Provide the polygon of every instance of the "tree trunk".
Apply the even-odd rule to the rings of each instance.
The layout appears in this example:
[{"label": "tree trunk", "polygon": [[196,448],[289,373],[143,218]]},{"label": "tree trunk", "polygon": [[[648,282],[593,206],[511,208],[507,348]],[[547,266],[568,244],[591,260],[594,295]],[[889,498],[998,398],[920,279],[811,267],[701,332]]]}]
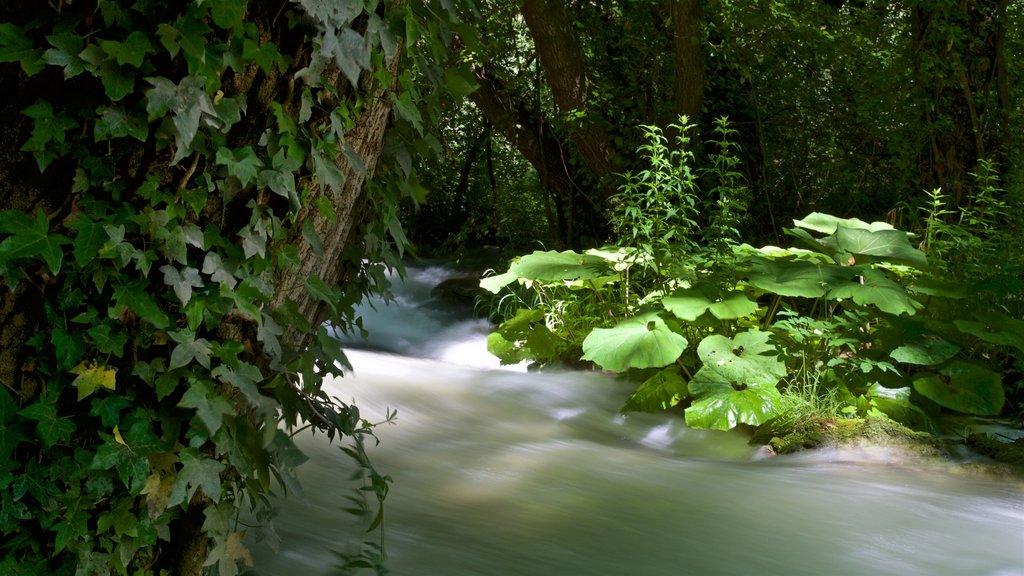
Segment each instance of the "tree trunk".
[{"label": "tree trunk", "polygon": [[590,85],[586,61],[568,16],[564,2],[557,0],[527,0],[522,4],[521,13],[529,29],[559,112],[564,115],[581,115],[579,122],[570,128],[570,139],[589,169],[605,198],[615,190],[607,185],[606,178],[613,174],[613,148],[603,128],[593,117],[588,117],[588,113],[592,113],[588,105]]},{"label": "tree trunk", "polygon": [[691,123],[699,125],[704,96],[705,78],[701,0],[674,0],[670,6],[673,35],[673,44],[675,64],[675,73],[673,87],[674,102],[677,116],[686,115]]}]

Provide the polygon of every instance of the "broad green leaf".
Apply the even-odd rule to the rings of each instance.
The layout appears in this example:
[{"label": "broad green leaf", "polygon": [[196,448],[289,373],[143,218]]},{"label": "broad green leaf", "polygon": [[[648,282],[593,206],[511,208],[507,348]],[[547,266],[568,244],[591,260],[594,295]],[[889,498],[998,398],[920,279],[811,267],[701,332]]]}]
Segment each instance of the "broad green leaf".
[{"label": "broad green leaf", "polygon": [[1001,412],[1004,402],[1004,393],[1000,375],[981,365],[966,361],[955,360],[939,368],[938,373],[920,373],[913,378],[913,387],[921,394],[942,406],[963,413],[988,416],[995,416]]},{"label": "broad green leaf", "polygon": [[[774,386],[787,372],[784,363],[778,359],[775,347],[769,343],[770,333],[756,330],[750,330],[737,334],[732,338],[717,334],[706,337],[698,344],[697,352],[704,365],[701,370],[705,375],[705,379],[735,383],[751,386],[759,385]],[[691,383],[691,393],[695,393]]]},{"label": "broad green leaf", "polygon": [[863,306],[872,305],[885,312],[896,315],[904,314],[913,315],[923,306],[912,298],[902,286],[887,278],[883,272],[877,269],[862,267],[855,267],[849,269],[861,275],[843,283],[836,283],[829,292],[827,297],[837,299],[851,299],[856,303]]},{"label": "broad green leaf", "polygon": [[843,226],[850,229],[858,229],[870,231],[890,230],[894,230],[893,226],[884,222],[878,222],[868,223],[858,219],[854,218],[845,219],[822,213],[815,212],[800,220],[794,220],[794,224],[800,227],[824,234],[834,234],[839,226]]},{"label": "broad green leaf", "polygon": [[1024,321],[996,312],[981,312],[974,314],[977,321],[955,320],[954,323],[961,332],[973,335],[986,342],[998,345],[1013,346],[1024,353]]},{"label": "broad green leaf", "polygon": [[685,349],[688,343],[684,337],[672,331],[656,313],[647,313],[623,321],[610,329],[596,328],[583,341],[583,359],[592,361],[606,369],[617,372],[623,372],[630,368],[646,368],[667,366],[675,361]]},{"label": "broad green leaf", "polygon": [[911,246],[907,232],[892,229],[880,230],[869,230],[858,228],[851,228],[840,224],[832,238],[837,249],[858,256],[862,255],[871,257],[877,261],[907,264],[923,269],[929,265],[923,252]]},{"label": "broad green leaf", "polygon": [[502,288],[518,279],[517,275],[511,272],[504,272],[504,273],[482,278],[480,281],[480,287],[494,294],[498,294]]},{"label": "broad green leaf", "polygon": [[587,254],[581,254],[571,251],[557,252],[553,251],[537,252],[524,256],[510,266],[509,272],[523,279],[534,281],[552,281],[597,278],[612,273],[604,259],[599,257]]},{"label": "broad green leaf", "polygon": [[896,348],[889,355],[898,362],[920,365],[936,365],[952,358],[960,351],[959,347],[937,336],[931,335],[922,335],[921,337]]},{"label": "broad green leaf", "polygon": [[916,279],[911,282],[908,287],[912,292],[934,296],[938,296],[955,299],[962,299],[972,294],[967,285],[960,281],[943,279],[928,275]]},{"label": "broad green leaf", "polygon": [[689,391],[696,399],[685,411],[685,419],[688,426],[701,429],[728,430],[741,423],[756,426],[764,423],[780,414],[782,397],[774,383],[742,384],[721,379],[722,374],[712,371],[707,371],[708,365],[704,366],[689,384]]},{"label": "broad green leaf", "polygon": [[758,307],[757,303],[751,300],[741,291],[724,291],[717,286],[706,283],[700,283],[690,288],[678,290],[662,300],[662,305],[675,316],[682,320],[690,322],[694,321],[705,312],[709,311],[717,318],[721,320],[734,319],[749,315],[756,311]]},{"label": "broad green leaf", "polygon": [[667,409],[676,405],[689,394],[687,385],[676,367],[664,369],[645,381],[630,395],[622,409],[623,412],[635,411],[654,412]]},{"label": "broad green leaf", "polygon": [[109,390],[115,390],[117,369],[108,368],[104,366],[92,363],[81,362],[70,371],[77,375],[72,383],[77,389],[77,400],[81,401],[89,396],[98,388],[105,388]]},{"label": "broad green leaf", "polygon": [[850,268],[827,264],[818,264],[801,260],[783,259],[774,260],[763,258],[755,258],[750,261],[752,266],[748,278],[748,283],[756,288],[783,296],[818,298],[824,296],[833,285],[852,282],[855,274]]}]

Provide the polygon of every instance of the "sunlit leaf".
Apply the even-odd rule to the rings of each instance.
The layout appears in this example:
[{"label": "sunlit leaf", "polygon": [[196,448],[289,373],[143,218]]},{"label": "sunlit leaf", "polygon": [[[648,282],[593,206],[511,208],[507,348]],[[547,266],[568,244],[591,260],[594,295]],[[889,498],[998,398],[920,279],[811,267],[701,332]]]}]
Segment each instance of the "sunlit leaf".
[{"label": "sunlit leaf", "polygon": [[509,272],[523,279],[537,281],[550,281],[597,278],[612,273],[604,259],[590,254],[581,254],[571,251],[558,252],[554,251],[537,251],[531,254],[524,256],[510,266]]},{"label": "sunlit leaf", "polygon": [[[708,379],[748,385],[768,385],[773,386],[787,373],[784,363],[778,359],[776,348],[768,342],[771,334],[755,330],[737,333],[733,338],[717,334],[706,337],[698,346],[697,353],[703,363],[702,371]],[[691,387],[691,393],[696,393]]]},{"label": "sunlit leaf", "polygon": [[735,291],[723,290],[719,287],[711,284],[701,283],[686,289],[678,290],[662,300],[662,305],[675,316],[682,320],[692,322],[705,312],[709,311],[717,318],[721,320],[741,318],[755,312],[758,307],[757,303],[751,300],[742,291]]},{"label": "sunlit leaf", "polygon": [[105,366],[92,363],[81,362],[70,371],[77,376],[71,384],[77,388],[77,399],[80,401],[92,394],[97,388],[105,388],[109,390],[115,390],[117,369],[109,368]]},{"label": "sunlit leaf", "polygon": [[860,273],[860,277],[856,277],[847,282],[834,284],[828,294],[829,298],[842,299],[848,298],[861,305],[872,305],[885,312],[896,315],[903,314],[913,315],[923,306],[911,297],[902,286],[886,277],[882,271],[864,267],[856,267],[850,269]]},{"label": "sunlit leaf", "polygon": [[630,368],[640,368],[661,367],[673,363],[682,353],[688,343],[686,338],[672,331],[656,313],[648,313],[622,321],[610,329],[594,328],[583,342],[583,359],[593,361],[605,369],[617,372],[622,372]]},{"label": "sunlit leaf", "polygon": [[780,414],[782,397],[774,383],[766,383],[742,384],[724,379],[722,373],[709,369],[707,363],[695,376],[689,384],[689,391],[696,399],[685,411],[685,418],[687,425],[694,428],[707,429],[728,430],[741,423],[756,426],[763,423]]}]

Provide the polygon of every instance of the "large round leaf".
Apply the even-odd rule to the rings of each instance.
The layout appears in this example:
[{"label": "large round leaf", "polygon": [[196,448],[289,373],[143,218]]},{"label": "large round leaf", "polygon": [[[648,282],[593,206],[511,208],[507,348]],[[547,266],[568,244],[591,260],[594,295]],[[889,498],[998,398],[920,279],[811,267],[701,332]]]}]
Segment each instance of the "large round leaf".
[{"label": "large round leaf", "polygon": [[898,362],[921,365],[937,365],[950,359],[960,351],[959,347],[937,336],[925,334],[918,338],[896,348],[889,355]]},{"label": "large round leaf", "polygon": [[653,412],[667,409],[677,404],[688,395],[687,383],[679,373],[678,368],[671,367],[662,370],[639,386],[628,398],[622,410],[624,412],[636,411]]},{"label": "large round leaf", "polygon": [[821,264],[800,260],[771,260],[763,258],[754,258],[752,262],[752,268],[748,277],[748,282],[757,288],[783,296],[816,298],[824,296],[831,286],[851,282],[854,275],[850,268],[835,265]]},{"label": "large round leaf", "polygon": [[751,300],[742,291],[728,291],[711,284],[701,283],[686,289],[680,289],[662,300],[662,305],[675,316],[682,320],[690,322],[694,321],[706,311],[710,311],[715,317],[721,320],[734,319],[749,315],[756,311],[758,307],[757,303]]},{"label": "large round leaf", "polygon": [[1004,403],[1004,392],[999,374],[979,365],[965,361],[953,361],[939,369],[938,373],[925,373],[914,376],[913,387],[921,394],[942,406],[960,412],[979,415],[998,415]]},{"label": "large round leaf", "polygon": [[903,287],[889,279],[880,271],[875,269],[862,267],[849,268],[859,274],[859,278],[836,285],[827,293],[829,298],[841,299],[848,298],[861,305],[872,305],[885,312],[896,315],[904,314],[912,315],[923,306],[910,297]]},{"label": "large round leaf", "polygon": [[704,363],[701,371],[706,375],[704,379],[742,384],[747,386],[768,385],[774,387],[778,380],[787,374],[785,366],[775,355],[777,351],[768,341],[770,333],[754,330],[737,334],[732,339],[721,335],[712,335],[705,338],[698,346],[698,355]]},{"label": "large round leaf", "polygon": [[609,371],[622,372],[630,368],[646,368],[667,366],[675,361],[682,353],[688,343],[684,337],[672,331],[658,315],[652,312],[626,320],[609,329],[597,328],[591,331],[583,343],[584,359],[592,361]]},{"label": "large round leaf", "polygon": [[607,275],[612,273],[607,260],[590,254],[581,254],[568,250],[563,252],[547,251],[543,252],[539,251],[524,256],[510,266],[509,272],[523,279],[535,281],[551,281],[595,278]]},{"label": "large round leaf", "polygon": [[973,335],[984,341],[992,344],[1012,346],[1024,352],[1024,321],[1018,320],[1001,313],[991,312],[980,312],[975,315],[979,322],[956,320],[954,323],[961,332]]},{"label": "large round leaf", "polygon": [[912,246],[907,232],[892,229],[888,230],[869,230],[839,225],[831,239],[834,243],[837,250],[857,255],[870,257],[877,261],[884,261],[908,264],[922,269],[927,267],[928,263],[924,253]]},{"label": "large round leaf", "polygon": [[840,225],[852,229],[859,229],[871,231],[890,230],[894,230],[893,225],[883,222],[878,222],[868,223],[856,218],[841,218],[827,214],[814,212],[801,220],[794,220],[795,225],[825,234],[834,234]]},{"label": "large round leaf", "polygon": [[740,423],[757,426],[780,414],[782,396],[774,384],[759,384],[746,386],[718,379],[718,374],[704,374],[708,366],[704,366],[689,384],[690,394],[698,398],[685,410],[685,418],[687,425],[694,428],[728,430]]}]

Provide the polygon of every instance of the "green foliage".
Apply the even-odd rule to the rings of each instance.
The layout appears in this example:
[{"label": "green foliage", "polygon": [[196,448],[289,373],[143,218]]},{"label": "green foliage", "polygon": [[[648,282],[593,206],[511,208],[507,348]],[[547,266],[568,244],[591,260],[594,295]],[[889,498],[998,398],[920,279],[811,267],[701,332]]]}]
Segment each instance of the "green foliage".
[{"label": "green foliage", "polygon": [[[535,253],[516,259],[505,273],[485,279],[480,285],[496,293],[509,288],[533,290],[540,298],[520,309],[492,335],[491,351],[508,362],[532,359],[543,365],[582,351],[577,357],[641,383],[625,403],[625,410],[660,410],[683,405],[688,425],[725,430],[741,424],[756,426],[787,416],[786,411],[827,410],[834,416],[883,413],[917,426],[927,426],[942,409],[980,415],[999,415],[1006,405],[1004,390],[1017,377],[1006,358],[1020,359],[1019,320],[1004,312],[963,306],[962,297],[978,287],[965,279],[949,278],[910,242],[913,235],[887,224],[813,212],[784,231],[796,248],[754,247],[736,242],[732,226],[719,225],[720,242],[706,235],[700,246],[687,239],[685,220],[678,228],[662,211],[633,210],[637,206],[668,206],[667,195],[689,187],[670,181],[690,174],[665,160],[656,130],[651,130],[651,143],[641,151],[658,166],[642,177],[627,176],[617,222],[624,244],[585,252]],[[553,311],[581,308],[594,322],[560,316],[558,322],[549,322]],[[719,202],[711,220],[729,223],[731,206]],[[534,330],[543,321],[545,340],[560,342],[561,346],[542,346]],[[714,173],[734,164],[719,158]]]},{"label": "green foliage", "polygon": [[[39,196],[56,199],[45,209],[0,211],[0,292],[7,307],[24,302],[36,333],[24,345],[19,379],[0,385],[0,572],[26,574],[167,574],[180,550],[199,542],[209,572],[230,576],[251,561],[238,516],[243,511],[269,530],[273,497],[297,489],[295,469],[304,459],[290,438],[305,428],[355,440],[349,452],[368,479],[380,520],[388,481],[367,460],[362,438],[372,436],[372,424],[321,387],[325,378],[343,375],[347,363],[325,321],[344,331],[357,325],[352,308],[366,292],[385,289],[384,269],[398,263],[405,239],[395,216],[403,199],[419,193],[407,158],[431,147],[423,130],[436,121],[430,77],[464,90],[455,79],[438,74],[452,31],[452,3],[302,2],[279,5],[223,0],[162,5],[104,0],[90,6],[67,3],[31,7],[32,21],[0,23],[0,57],[39,98],[21,111],[31,128],[20,150],[34,158],[48,186]],[[381,98],[394,98],[396,118],[373,117],[392,126],[382,157],[351,137]],[[353,214],[333,215],[333,203],[353,174],[371,174],[375,177]],[[300,272],[301,257],[342,262],[346,282]],[[328,255],[322,222],[354,227],[346,250]],[[295,303],[305,298],[321,302],[323,313],[306,319]],[[282,287],[299,274],[299,285],[286,295]]]}]

